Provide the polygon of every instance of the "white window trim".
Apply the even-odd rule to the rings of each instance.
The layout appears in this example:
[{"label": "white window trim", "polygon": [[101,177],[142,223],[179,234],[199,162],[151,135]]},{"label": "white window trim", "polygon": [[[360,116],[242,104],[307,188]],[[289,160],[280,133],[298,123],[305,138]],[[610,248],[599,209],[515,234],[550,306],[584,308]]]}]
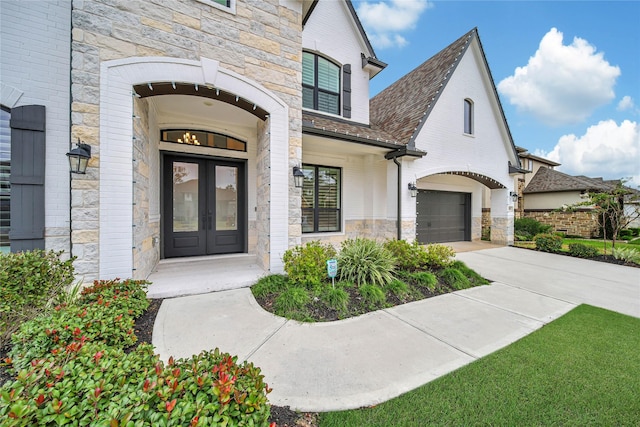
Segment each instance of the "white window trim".
[{"label": "white window trim", "polygon": [[224,11],[235,15],[236,13],[236,0],[230,0],[229,3],[229,7],[224,6],[212,0],[195,0],[197,1],[204,4],[211,6]]}]

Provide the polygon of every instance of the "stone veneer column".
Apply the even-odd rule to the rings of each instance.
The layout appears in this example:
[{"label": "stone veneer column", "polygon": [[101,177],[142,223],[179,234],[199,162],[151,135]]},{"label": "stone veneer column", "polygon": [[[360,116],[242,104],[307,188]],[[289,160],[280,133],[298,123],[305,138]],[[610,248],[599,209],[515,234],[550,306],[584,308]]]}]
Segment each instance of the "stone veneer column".
[{"label": "stone veneer column", "polygon": [[493,189],[491,192],[491,242],[504,245],[513,245],[514,239],[514,218],[513,205],[509,193],[510,189]]}]

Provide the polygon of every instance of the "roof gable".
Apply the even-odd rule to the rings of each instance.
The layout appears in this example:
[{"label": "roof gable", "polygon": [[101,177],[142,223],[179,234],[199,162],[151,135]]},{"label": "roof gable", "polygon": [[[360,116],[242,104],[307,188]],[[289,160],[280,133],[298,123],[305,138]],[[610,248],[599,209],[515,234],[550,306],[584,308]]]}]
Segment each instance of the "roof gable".
[{"label": "roof gable", "polygon": [[475,28],[382,91],[370,100],[370,113],[371,121],[393,135],[404,144],[410,144],[417,134],[421,125],[447,83],[448,76],[455,70],[461,56],[466,51]]},{"label": "roof gable", "polygon": [[441,95],[455,72],[463,57],[475,39],[489,86],[488,90],[497,108],[503,128],[511,148],[511,153],[510,157],[518,168],[520,164],[518,155],[510,132],[476,28],[474,28],[406,75],[371,99],[370,104],[371,123],[376,125],[395,136],[398,140],[412,148],[415,148],[415,140]]}]

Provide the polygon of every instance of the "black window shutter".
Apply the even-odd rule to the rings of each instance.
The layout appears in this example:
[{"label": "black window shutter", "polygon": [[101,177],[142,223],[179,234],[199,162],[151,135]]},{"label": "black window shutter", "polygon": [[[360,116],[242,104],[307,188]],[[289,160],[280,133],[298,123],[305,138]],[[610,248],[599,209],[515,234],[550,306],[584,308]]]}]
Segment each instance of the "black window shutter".
[{"label": "black window shutter", "polygon": [[11,170],[10,179],[11,191],[10,216],[11,220],[9,236],[12,252],[17,252],[45,248],[44,238],[45,196],[44,189],[45,167],[45,107],[38,105],[29,105],[11,109],[10,127],[11,131]]},{"label": "black window shutter", "polygon": [[351,65],[346,63],[343,67],[343,117],[347,118],[351,118]]}]

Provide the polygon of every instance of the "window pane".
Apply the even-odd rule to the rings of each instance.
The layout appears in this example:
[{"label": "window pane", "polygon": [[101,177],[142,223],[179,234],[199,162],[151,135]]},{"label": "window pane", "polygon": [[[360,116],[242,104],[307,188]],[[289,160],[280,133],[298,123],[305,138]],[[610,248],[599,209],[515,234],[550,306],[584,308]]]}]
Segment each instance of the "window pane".
[{"label": "window pane", "polygon": [[339,194],[340,182],[339,169],[326,168],[318,167],[318,207],[323,208],[339,208],[340,200]]},{"label": "window pane", "polygon": [[308,108],[313,109],[314,107],[314,102],[313,98],[314,94],[314,90],[312,88],[304,87],[303,88],[303,108]]},{"label": "window pane", "polygon": [[315,221],[314,214],[314,210],[312,209],[307,209],[303,208],[302,211],[302,232],[304,233],[313,232],[314,230],[314,225]]},{"label": "window pane", "polygon": [[185,232],[198,231],[198,164],[182,162],[173,162],[173,232]]},{"label": "window pane", "polygon": [[469,100],[465,100],[464,103],[464,133],[468,134],[472,134],[473,132],[473,128],[472,124],[473,116],[472,104]]},{"label": "window pane", "polygon": [[301,169],[304,175],[302,194],[302,209],[315,207],[315,167],[307,167],[303,166]]},{"label": "window pane", "polygon": [[303,83],[311,86],[315,86],[314,75],[314,61],[315,55],[303,51],[302,73],[302,77]]},{"label": "window pane", "polygon": [[318,110],[334,114],[339,114],[339,96],[337,95],[327,93],[323,92],[318,92]]},{"label": "window pane", "polygon": [[339,75],[339,69],[336,65],[325,59],[321,57],[318,57],[318,88],[328,90],[333,92],[338,93],[340,84]]},{"label": "window pane", "polygon": [[215,176],[216,184],[216,231],[227,230],[237,230],[237,168],[229,166],[216,166]]},{"label": "window pane", "polygon": [[340,231],[340,226],[339,222],[340,214],[339,210],[334,210],[320,209],[318,215],[319,215],[318,222],[318,231],[321,232]]},{"label": "window pane", "polygon": [[4,110],[0,110],[0,253],[9,252],[10,250],[9,232],[10,228],[10,180],[11,158],[10,147],[11,149],[10,136],[11,132],[10,127],[10,112]]}]

